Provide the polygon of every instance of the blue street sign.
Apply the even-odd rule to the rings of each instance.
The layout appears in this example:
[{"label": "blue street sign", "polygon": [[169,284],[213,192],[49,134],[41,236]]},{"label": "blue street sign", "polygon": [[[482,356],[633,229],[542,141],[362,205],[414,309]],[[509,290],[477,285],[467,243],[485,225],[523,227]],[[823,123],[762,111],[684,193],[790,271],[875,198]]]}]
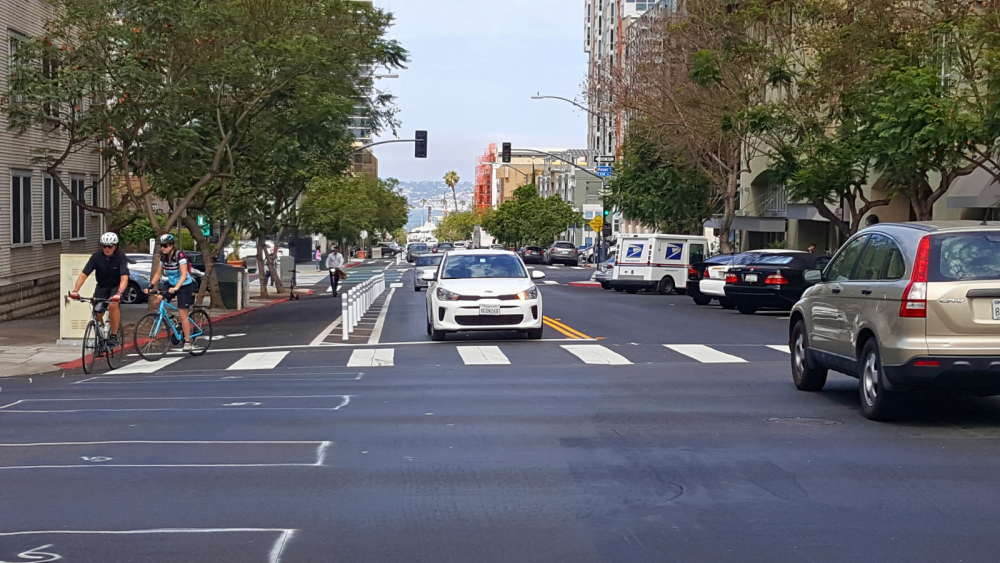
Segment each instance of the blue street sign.
[{"label": "blue street sign", "polygon": [[598,177],[610,177],[612,174],[612,166],[599,166],[595,168]]}]

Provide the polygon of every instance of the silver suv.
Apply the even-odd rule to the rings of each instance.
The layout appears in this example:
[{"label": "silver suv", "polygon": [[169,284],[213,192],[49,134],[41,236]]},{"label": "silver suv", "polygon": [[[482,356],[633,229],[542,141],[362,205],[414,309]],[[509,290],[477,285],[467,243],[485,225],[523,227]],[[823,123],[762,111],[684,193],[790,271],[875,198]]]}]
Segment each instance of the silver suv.
[{"label": "silver suv", "polygon": [[882,224],[863,230],[850,239],[822,272],[812,269],[803,274],[807,282],[813,283],[793,309],[790,318],[790,341],[793,382],[799,390],[818,391],[825,385],[829,368],[858,378],[863,415],[874,420],[890,419],[908,390],[919,388],[945,388],[981,395],[1000,395],[1000,226],[970,221]]}]

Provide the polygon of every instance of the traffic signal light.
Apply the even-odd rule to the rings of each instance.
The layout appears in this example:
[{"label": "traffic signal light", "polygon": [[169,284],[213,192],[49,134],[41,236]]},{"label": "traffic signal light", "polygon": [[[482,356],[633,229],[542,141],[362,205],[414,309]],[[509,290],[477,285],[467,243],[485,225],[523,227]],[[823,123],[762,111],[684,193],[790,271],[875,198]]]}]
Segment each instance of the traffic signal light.
[{"label": "traffic signal light", "polygon": [[603,214],[604,222],[606,223],[610,220],[611,216],[611,210],[609,209],[605,209],[603,210]]},{"label": "traffic signal light", "polygon": [[502,163],[511,163],[512,159],[511,152],[511,143],[507,142],[502,144],[502,157],[501,159]]},{"label": "traffic signal light", "polygon": [[428,135],[427,131],[421,131],[416,131],[415,138],[416,139],[415,146],[415,158],[427,158],[427,147]]}]

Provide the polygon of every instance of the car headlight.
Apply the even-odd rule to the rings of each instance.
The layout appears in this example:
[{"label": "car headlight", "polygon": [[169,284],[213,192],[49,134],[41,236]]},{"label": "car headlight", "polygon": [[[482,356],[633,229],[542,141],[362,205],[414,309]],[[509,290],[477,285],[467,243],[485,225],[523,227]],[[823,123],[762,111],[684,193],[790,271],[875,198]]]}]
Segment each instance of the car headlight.
[{"label": "car headlight", "polygon": [[537,287],[533,286],[528,289],[517,294],[518,300],[532,300],[537,299],[538,295]]},{"label": "car headlight", "polygon": [[437,298],[444,301],[457,301],[461,297],[457,294],[446,289],[439,287],[436,292]]}]

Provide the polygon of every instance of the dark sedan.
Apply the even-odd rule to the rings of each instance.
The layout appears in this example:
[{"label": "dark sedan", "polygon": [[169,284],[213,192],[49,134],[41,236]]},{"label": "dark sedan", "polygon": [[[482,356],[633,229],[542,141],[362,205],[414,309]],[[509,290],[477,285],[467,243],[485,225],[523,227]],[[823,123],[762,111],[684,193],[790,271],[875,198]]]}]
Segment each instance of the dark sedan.
[{"label": "dark sedan", "polygon": [[433,253],[444,253],[450,251],[455,250],[453,243],[449,242],[440,242],[433,248]]},{"label": "dark sedan", "polygon": [[522,248],[519,253],[526,264],[531,263],[535,263],[540,264],[545,262],[545,252],[543,248],[536,246],[527,246]]},{"label": "dark sedan", "polygon": [[801,297],[808,285],[803,278],[803,272],[808,269],[822,268],[830,261],[828,256],[818,257],[807,252],[790,250],[760,255],[753,263],[731,267],[726,276],[725,291],[727,299],[731,301],[742,314],[752,314],[762,309],[790,310]]}]

